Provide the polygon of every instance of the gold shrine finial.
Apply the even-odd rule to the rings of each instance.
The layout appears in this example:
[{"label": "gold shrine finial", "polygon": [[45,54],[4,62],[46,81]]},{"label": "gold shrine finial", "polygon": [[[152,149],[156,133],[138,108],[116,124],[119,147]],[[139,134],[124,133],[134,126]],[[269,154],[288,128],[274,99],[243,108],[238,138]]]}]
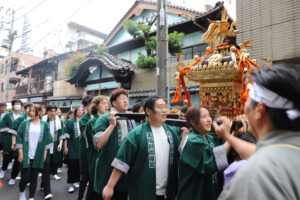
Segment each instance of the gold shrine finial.
[{"label": "gold shrine finial", "polygon": [[[225,8],[222,12],[221,21],[215,21],[207,18],[210,23],[209,27],[207,31],[202,38],[202,41],[206,42],[212,48],[217,41],[218,39],[218,44],[220,45],[226,37],[235,37],[239,32],[238,30],[234,30],[234,26],[236,25],[236,22],[229,23],[228,20],[229,17]],[[230,26],[230,30],[229,28]]]}]

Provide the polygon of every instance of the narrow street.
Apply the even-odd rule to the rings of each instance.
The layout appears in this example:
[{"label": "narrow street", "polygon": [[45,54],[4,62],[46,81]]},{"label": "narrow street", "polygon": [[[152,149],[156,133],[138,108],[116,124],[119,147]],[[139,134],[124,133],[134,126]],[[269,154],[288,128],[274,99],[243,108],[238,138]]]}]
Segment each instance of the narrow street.
[{"label": "narrow street", "polygon": [[[58,181],[54,180],[51,176],[51,186],[52,194],[55,196],[51,199],[64,200],[77,200],[78,190],[77,188],[74,193],[70,194],[67,191],[68,188],[67,183],[67,169],[68,168],[64,167],[62,169],[62,173],[57,174],[62,178]],[[19,190],[18,183],[19,185],[19,180],[17,180],[15,185],[12,186],[8,185],[11,170],[7,170],[7,171],[4,178],[0,180],[3,182],[3,186],[0,190],[0,199],[3,200],[17,200],[19,197]],[[40,200],[44,199],[44,194],[40,189],[41,177],[38,177],[38,181],[36,193],[35,198],[35,200]],[[26,190],[27,198],[29,192],[27,186]]]}]

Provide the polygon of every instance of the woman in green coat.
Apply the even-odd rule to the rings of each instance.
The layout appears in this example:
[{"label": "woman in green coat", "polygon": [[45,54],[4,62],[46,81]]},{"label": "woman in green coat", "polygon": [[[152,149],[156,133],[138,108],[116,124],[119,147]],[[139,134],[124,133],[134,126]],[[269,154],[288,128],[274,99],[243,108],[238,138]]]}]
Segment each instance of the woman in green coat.
[{"label": "woman in green coat", "polygon": [[48,123],[41,121],[39,117],[42,112],[41,106],[37,104],[33,104],[30,108],[29,114],[31,117],[31,119],[23,121],[19,127],[18,130],[16,145],[19,153],[18,160],[21,164],[21,180],[19,184],[20,194],[19,200],[26,200],[25,188],[27,183],[30,182],[29,191],[29,200],[34,198],[35,193],[37,185],[37,177],[40,169],[43,169],[48,149],[50,149],[53,145],[52,137],[51,136]]},{"label": "woman in green coat", "polygon": [[217,141],[211,134],[207,134],[211,131],[212,119],[208,110],[206,107],[199,105],[193,105],[188,110],[186,116],[187,123],[192,129],[192,130],[181,144],[179,148],[181,155],[179,161],[178,195],[177,196],[178,200],[194,199],[195,200],[205,200],[207,199],[212,200],[216,199],[220,193],[220,186],[219,175],[220,171],[226,168],[228,164],[227,160],[227,156],[230,146],[226,141],[224,145],[217,146]]},{"label": "woman in green coat", "polygon": [[64,151],[65,155],[68,155],[67,166],[68,164],[68,170],[67,174],[68,174],[67,182],[69,185],[68,192],[70,193],[74,192],[74,187],[79,188],[80,175],[79,156],[79,139],[81,134],[80,129],[79,123],[80,119],[83,114],[83,107],[79,107],[75,109],[74,114],[74,118],[72,118],[65,122],[65,137],[66,139],[64,143]]}]

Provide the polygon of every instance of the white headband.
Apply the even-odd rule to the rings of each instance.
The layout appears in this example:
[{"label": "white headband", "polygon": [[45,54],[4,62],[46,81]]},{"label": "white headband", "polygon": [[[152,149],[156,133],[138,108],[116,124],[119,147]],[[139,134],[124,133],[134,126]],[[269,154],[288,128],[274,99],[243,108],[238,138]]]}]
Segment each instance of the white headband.
[{"label": "white headband", "polygon": [[286,113],[288,117],[292,120],[294,120],[299,117],[300,117],[300,112],[296,107],[294,103],[289,100],[285,98],[280,96],[272,91],[269,90],[261,86],[254,83],[254,84],[250,91],[249,95],[254,101],[263,103],[267,106],[271,108],[284,109],[288,110],[286,112]]}]

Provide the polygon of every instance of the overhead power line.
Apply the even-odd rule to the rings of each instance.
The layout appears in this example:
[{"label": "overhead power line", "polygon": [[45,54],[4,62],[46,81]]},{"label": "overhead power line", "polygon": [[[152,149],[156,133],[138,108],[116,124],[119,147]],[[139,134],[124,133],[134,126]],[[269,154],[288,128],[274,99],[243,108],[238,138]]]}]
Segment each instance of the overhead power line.
[{"label": "overhead power line", "polygon": [[41,5],[48,0],[44,0],[42,1],[35,6],[30,9],[30,10],[19,17],[18,17],[14,20],[16,21],[22,18],[26,15],[28,14]]},{"label": "overhead power line", "polygon": [[14,9],[16,10],[16,12],[26,7],[32,3],[33,2],[35,1],[30,0],[28,1],[18,8]]}]

